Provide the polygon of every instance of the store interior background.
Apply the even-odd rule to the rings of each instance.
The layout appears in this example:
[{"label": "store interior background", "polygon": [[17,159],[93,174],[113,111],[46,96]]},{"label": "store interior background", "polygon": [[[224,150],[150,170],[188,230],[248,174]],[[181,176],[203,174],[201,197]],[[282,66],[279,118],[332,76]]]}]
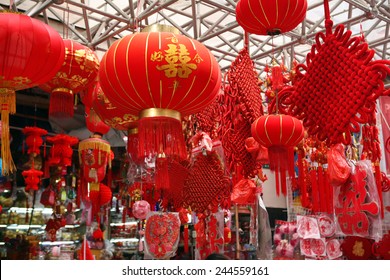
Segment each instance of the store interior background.
[{"label": "store interior background", "polygon": [[[134,1],[120,0],[38,0],[34,1],[24,0],[7,1],[0,0],[0,10],[12,9],[38,19],[55,28],[64,39],[72,39],[93,49],[100,59],[113,42],[122,37],[140,30],[144,27],[155,23],[171,25],[179,29],[182,33],[203,43],[215,56],[224,74],[243,47],[244,32],[237,22],[235,16],[236,0],[199,1],[195,0]],[[75,107],[74,117],[65,121],[48,116],[49,94],[38,88],[17,91],[17,106],[15,115],[10,116],[10,127],[12,136],[11,149],[14,153],[14,159],[20,172],[28,161],[27,155],[22,152],[23,138],[22,129],[27,126],[38,126],[47,130],[49,136],[62,133],[74,136],[81,140],[89,138],[91,133],[85,126],[84,104],[78,103]],[[308,8],[305,21],[292,31],[275,37],[253,35],[249,35],[249,52],[260,75],[265,67],[271,63],[273,57],[290,68],[294,59],[300,63],[304,63],[313,42],[315,34],[325,29],[324,23],[323,0],[308,0]],[[370,0],[330,0],[331,17],[335,24],[343,23],[356,36],[363,34],[370,47],[376,51],[375,60],[389,59],[390,47],[390,2]],[[275,180],[271,171],[264,169],[268,179],[263,185],[263,197],[266,207],[270,209],[270,220],[287,219],[287,206],[286,197],[276,195],[274,188]],[[109,142],[116,157],[120,158],[126,150],[126,132],[112,129],[102,138]],[[386,170],[386,157],[382,143],[382,154],[381,169]],[[23,178],[17,173],[14,180],[18,186],[23,184]],[[113,161],[113,172],[120,170],[120,161]],[[382,113],[382,117],[390,122],[389,111]],[[390,79],[388,78],[385,88],[390,88]],[[389,176],[390,162],[387,162],[387,172]]]}]

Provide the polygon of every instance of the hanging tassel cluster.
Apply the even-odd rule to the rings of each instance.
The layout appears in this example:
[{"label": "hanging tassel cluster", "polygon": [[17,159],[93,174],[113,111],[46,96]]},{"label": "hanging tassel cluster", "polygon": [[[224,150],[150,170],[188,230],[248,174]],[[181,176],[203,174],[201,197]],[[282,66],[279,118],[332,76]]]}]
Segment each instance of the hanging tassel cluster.
[{"label": "hanging tassel cluster", "polygon": [[12,156],[10,149],[10,142],[9,119],[9,114],[14,114],[16,111],[16,97],[15,92],[16,91],[4,88],[0,88],[0,93],[1,115],[1,149],[2,167],[1,169],[2,175],[7,175],[16,171],[16,167],[13,161]]},{"label": "hanging tassel cluster", "polygon": [[50,98],[49,112],[49,116],[53,117],[64,118],[69,118],[73,117],[74,113],[74,95],[72,90],[65,88],[57,88],[52,91]]}]

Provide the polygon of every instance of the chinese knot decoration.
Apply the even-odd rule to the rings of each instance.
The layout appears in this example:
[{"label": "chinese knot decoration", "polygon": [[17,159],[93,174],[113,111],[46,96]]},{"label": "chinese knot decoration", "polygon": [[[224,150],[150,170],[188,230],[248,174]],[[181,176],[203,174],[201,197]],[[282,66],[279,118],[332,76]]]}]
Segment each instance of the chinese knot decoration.
[{"label": "chinese knot decoration", "polygon": [[61,66],[64,60],[64,43],[59,33],[49,26],[40,21],[21,14],[7,13],[0,13],[0,50],[0,94],[1,116],[2,125],[1,142],[2,174],[5,175],[14,172],[16,168],[13,162],[10,149],[9,118],[9,113],[14,114],[16,110],[15,95],[15,91],[34,87],[51,79]]},{"label": "chinese knot decoration", "polygon": [[51,137],[47,137],[47,141],[52,144],[52,145],[49,157],[49,165],[53,167],[53,165],[66,167],[67,166],[71,166],[72,162],[73,151],[72,146],[76,145],[79,141],[78,138],[63,134],[58,134]]},{"label": "chinese knot decoration", "polygon": [[74,95],[85,89],[94,82],[98,74],[99,62],[98,58],[94,52],[87,47],[71,40],[64,40],[65,46],[65,61],[61,68],[51,80],[39,86],[47,92],[51,92],[49,111],[49,116],[62,117],[72,117],[74,113],[73,109],[74,101]]},{"label": "chinese knot decoration", "polygon": [[288,115],[277,114],[275,115],[269,115],[258,118],[252,125],[251,129],[252,135],[255,139],[255,140],[268,149],[268,153],[270,165],[270,170],[275,171],[276,183],[276,192],[278,196],[280,194],[279,181],[280,179],[281,191],[285,196],[287,192],[286,181],[286,171],[292,178],[294,175],[294,147],[303,139],[304,133],[304,129],[302,124],[298,119]]},{"label": "chinese knot decoration", "polygon": [[360,131],[360,124],[368,123],[369,115],[376,109],[376,99],[382,95],[390,95],[390,90],[385,90],[383,81],[390,72],[390,60],[372,61],[376,52],[369,48],[363,37],[351,37],[352,32],[345,29],[344,25],[337,26],[333,32],[332,28],[333,24],[329,17],[329,11],[328,2],[324,0],[326,20],[326,34],[321,32],[316,35],[315,42],[306,59],[308,65],[300,64],[296,66],[296,76],[297,82],[292,86],[286,87],[279,92],[279,108],[282,113],[294,116],[301,120],[309,135],[315,137],[321,141],[326,141],[327,145],[342,143],[349,145],[351,141],[351,133]]},{"label": "chinese knot decoration", "polygon": [[30,169],[22,172],[22,176],[23,175],[26,185],[26,186],[25,190],[28,191],[30,190],[37,191],[39,188],[40,179],[43,174],[43,172],[39,170],[34,169],[34,167],[33,167]]},{"label": "chinese knot decoration", "polygon": [[271,35],[269,36],[278,35],[290,31],[303,21],[305,17],[307,8],[307,0],[280,0],[276,1],[264,0],[241,0],[237,3],[236,10],[236,19],[240,26],[247,32],[259,35]]},{"label": "chinese knot decoration", "polygon": [[212,103],[218,92],[221,82],[221,72],[217,61],[208,49],[197,41],[182,35],[169,32],[142,32],[123,37],[115,42],[108,50],[103,57],[99,71],[99,79],[102,90],[115,107],[120,110],[139,117],[139,156],[143,158],[149,155],[163,154],[168,157],[175,156],[186,158],[186,152],[181,122],[181,117],[195,113]]},{"label": "chinese knot decoration", "polygon": [[22,132],[25,134],[26,138],[25,142],[28,147],[27,153],[35,155],[40,154],[40,147],[43,143],[42,135],[43,136],[47,135],[47,130],[37,127],[25,127]]}]

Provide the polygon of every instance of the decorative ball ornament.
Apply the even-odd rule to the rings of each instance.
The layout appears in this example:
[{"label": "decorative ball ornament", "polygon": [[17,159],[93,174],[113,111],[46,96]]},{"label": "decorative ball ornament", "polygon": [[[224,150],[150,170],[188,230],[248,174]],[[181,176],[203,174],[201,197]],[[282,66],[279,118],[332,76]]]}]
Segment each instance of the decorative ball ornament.
[{"label": "decorative ball ornament", "polygon": [[140,156],[162,154],[167,156],[174,155],[185,158],[186,154],[185,146],[180,117],[198,112],[214,101],[218,92],[214,89],[220,87],[221,81],[221,73],[218,63],[215,58],[205,46],[197,41],[182,35],[169,32],[142,32],[129,35],[116,41],[108,50],[103,57],[99,71],[99,78],[102,89],[114,106],[131,114],[139,117],[139,126]]},{"label": "decorative ball ornament", "polygon": [[236,10],[236,19],[240,26],[247,32],[259,35],[268,35],[272,36],[281,34],[293,30],[297,25],[303,21],[306,15],[307,7],[307,0],[279,0],[275,1],[265,0],[241,0],[237,3]]},{"label": "decorative ball ornament", "polygon": [[9,133],[9,113],[14,114],[16,111],[15,91],[34,87],[51,79],[61,66],[64,60],[64,44],[63,40],[57,31],[51,27],[40,21],[22,14],[8,13],[0,13],[0,97],[2,128],[1,138],[2,142],[1,148],[2,168],[2,174],[6,175],[15,171],[16,168],[13,162],[10,150]]},{"label": "decorative ball ornament", "polygon": [[286,195],[286,172],[287,170],[290,176],[294,176],[293,153],[293,148],[303,139],[304,133],[304,128],[302,124],[298,119],[288,115],[278,114],[272,115],[262,116],[253,123],[251,127],[251,132],[256,141],[268,148],[268,153],[270,164],[270,170],[275,171],[276,183],[276,192],[278,196],[280,194],[279,185],[279,179],[281,179],[282,194]]},{"label": "decorative ball ornament", "polygon": [[68,117],[73,117],[74,111],[73,107],[74,103],[74,95],[85,89],[95,81],[98,74],[99,62],[97,55],[92,50],[85,46],[72,40],[64,40],[65,48],[65,60],[62,66],[55,76],[49,81],[39,86],[43,89],[43,90],[50,93],[50,98],[49,115],[51,116],[63,118]]},{"label": "decorative ball ornament", "polygon": [[132,212],[135,218],[140,219],[146,219],[147,216],[150,211],[150,205],[147,201],[143,200],[141,200],[135,202],[132,207]]}]

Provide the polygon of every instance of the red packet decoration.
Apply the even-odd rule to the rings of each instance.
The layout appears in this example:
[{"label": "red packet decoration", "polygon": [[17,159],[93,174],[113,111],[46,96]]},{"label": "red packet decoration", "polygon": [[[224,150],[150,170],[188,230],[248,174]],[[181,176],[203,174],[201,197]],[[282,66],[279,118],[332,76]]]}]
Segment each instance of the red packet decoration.
[{"label": "red packet decoration", "polygon": [[289,222],[277,220],[275,227],[274,239],[275,249],[275,255],[274,259],[293,259],[295,247],[298,245],[299,239],[295,222]]},{"label": "red packet decoration", "polygon": [[168,259],[174,255],[177,249],[180,233],[180,221],[178,213],[150,212],[147,217],[147,220],[145,228],[145,253],[149,254],[153,259]]},{"label": "red packet decoration", "polygon": [[342,234],[356,236],[369,237],[375,234],[380,234],[376,231],[380,226],[378,196],[376,191],[375,182],[373,178],[371,166],[368,162],[361,161],[356,163],[355,170],[351,175],[349,180],[341,187],[336,195],[335,211],[337,219],[338,226]]},{"label": "red packet decoration", "polygon": [[326,242],[326,251],[327,255],[330,260],[336,259],[342,256],[341,246],[339,240],[337,239],[331,239]]},{"label": "red packet decoration", "polygon": [[316,239],[320,238],[320,231],[317,220],[315,217],[306,216],[302,216],[298,215],[297,218],[297,232],[299,237],[303,239],[316,238]]},{"label": "red packet decoration", "polygon": [[341,246],[343,253],[344,256],[349,260],[364,260],[373,259],[374,257],[373,253],[372,252],[372,247],[374,243],[374,241],[370,239],[356,236],[347,236],[344,240]]},{"label": "red packet decoration", "polygon": [[336,228],[335,224],[333,220],[333,219],[326,215],[320,215],[317,219],[320,232],[321,236],[324,237],[331,237],[335,234]]}]

